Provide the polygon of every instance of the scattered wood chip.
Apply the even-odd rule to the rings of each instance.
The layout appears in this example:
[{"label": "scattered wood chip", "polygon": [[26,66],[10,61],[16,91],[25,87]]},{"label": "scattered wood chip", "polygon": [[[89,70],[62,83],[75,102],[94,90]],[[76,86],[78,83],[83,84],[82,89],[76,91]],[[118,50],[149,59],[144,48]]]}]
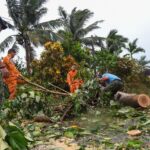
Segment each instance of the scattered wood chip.
[{"label": "scattered wood chip", "polygon": [[140,135],[142,132],[139,130],[131,130],[127,132],[128,135],[135,136]]}]

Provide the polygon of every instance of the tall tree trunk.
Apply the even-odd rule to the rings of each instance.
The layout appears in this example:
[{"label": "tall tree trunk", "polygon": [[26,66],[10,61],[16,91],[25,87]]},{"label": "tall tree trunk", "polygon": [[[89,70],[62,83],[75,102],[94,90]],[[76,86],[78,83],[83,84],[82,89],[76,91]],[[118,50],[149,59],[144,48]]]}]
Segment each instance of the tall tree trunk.
[{"label": "tall tree trunk", "polygon": [[24,46],[26,54],[26,58],[27,70],[28,74],[32,73],[31,72],[30,63],[31,65],[31,51],[32,49],[29,37],[28,36],[25,32],[23,35],[24,42]]},{"label": "tall tree trunk", "polygon": [[133,54],[131,52],[130,57],[132,61],[133,58]]},{"label": "tall tree trunk", "polygon": [[[94,59],[95,60],[95,50],[93,40],[93,36],[91,36],[92,42],[91,44],[92,48],[92,54]],[[94,66],[94,77],[96,77],[96,68],[95,63]],[[96,62],[94,60],[94,63]]]}]

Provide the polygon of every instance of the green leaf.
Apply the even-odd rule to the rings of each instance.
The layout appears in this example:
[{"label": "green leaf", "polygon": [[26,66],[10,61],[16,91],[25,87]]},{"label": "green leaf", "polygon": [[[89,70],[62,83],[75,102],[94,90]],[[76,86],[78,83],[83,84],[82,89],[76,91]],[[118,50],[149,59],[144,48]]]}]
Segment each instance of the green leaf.
[{"label": "green leaf", "polygon": [[127,145],[129,148],[133,148],[137,149],[141,148],[142,144],[143,144],[143,142],[138,140],[129,140],[127,144]]},{"label": "green leaf", "polygon": [[125,114],[133,111],[135,109],[128,107],[123,107],[125,108],[121,108],[118,112],[118,113],[123,114]]},{"label": "green leaf", "polygon": [[2,127],[0,125],[0,138],[5,139],[6,135],[6,133]]},{"label": "green leaf", "polygon": [[37,137],[41,135],[41,131],[33,131],[33,133],[32,133],[34,137]]},{"label": "green leaf", "polygon": [[24,92],[21,96],[21,98],[27,98],[28,95],[25,93]]},{"label": "green leaf", "polygon": [[22,130],[14,124],[13,123],[9,122],[9,124],[6,129],[7,133],[6,138],[5,138],[7,142],[12,148],[14,150],[27,150],[27,141]]},{"label": "green leaf", "polygon": [[64,133],[64,137],[65,136],[69,138],[74,138],[76,136],[72,133],[74,132],[68,131],[67,131]]},{"label": "green leaf", "polygon": [[150,124],[150,120],[147,121],[141,125],[145,126],[149,124]]},{"label": "green leaf", "polygon": [[32,138],[30,133],[27,133],[25,136],[25,137],[28,141],[33,142],[34,141],[33,138]]},{"label": "green leaf", "polygon": [[36,96],[36,102],[39,102],[41,98],[40,96]]},{"label": "green leaf", "polygon": [[29,92],[30,96],[28,97],[33,98],[35,97],[35,92],[33,91],[31,91]]},{"label": "green leaf", "polygon": [[10,150],[10,148],[8,144],[4,141],[2,140],[4,139],[0,138],[0,150]]},{"label": "green leaf", "polygon": [[17,150],[27,150],[27,142],[25,138],[22,134],[17,131],[14,131],[12,132],[6,136],[6,139],[9,144],[12,148],[12,149]]}]

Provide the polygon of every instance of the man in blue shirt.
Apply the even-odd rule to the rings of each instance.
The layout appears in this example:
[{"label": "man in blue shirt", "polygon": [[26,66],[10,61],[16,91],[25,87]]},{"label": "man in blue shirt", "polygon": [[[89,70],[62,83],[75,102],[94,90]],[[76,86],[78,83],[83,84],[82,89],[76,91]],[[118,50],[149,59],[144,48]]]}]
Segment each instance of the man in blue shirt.
[{"label": "man in blue shirt", "polygon": [[123,84],[120,78],[117,76],[113,74],[109,73],[105,73],[101,76],[100,80],[100,84],[104,87],[103,90],[103,91],[107,92],[111,92],[112,95],[116,94],[118,90],[119,91],[122,90],[123,86]]}]

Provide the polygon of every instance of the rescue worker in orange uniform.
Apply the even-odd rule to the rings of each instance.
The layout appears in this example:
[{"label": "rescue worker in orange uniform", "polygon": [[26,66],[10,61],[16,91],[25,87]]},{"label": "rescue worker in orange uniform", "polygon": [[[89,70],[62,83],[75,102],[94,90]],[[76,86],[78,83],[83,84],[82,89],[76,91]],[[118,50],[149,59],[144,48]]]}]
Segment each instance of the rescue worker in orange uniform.
[{"label": "rescue worker in orange uniform", "polygon": [[72,69],[68,72],[67,77],[67,82],[70,88],[70,92],[73,93],[82,85],[83,81],[80,79],[75,79],[75,77],[77,74],[77,67],[78,66],[74,65],[70,68]]},{"label": "rescue worker in orange uniform", "polygon": [[14,61],[13,63],[13,59],[16,54],[16,50],[12,49],[11,48],[8,52],[8,55],[7,56],[3,58],[3,63],[4,63],[6,67],[9,72],[9,76],[7,77],[5,77],[3,78],[5,83],[8,87],[10,95],[9,98],[11,100],[15,98],[17,85],[19,83],[24,83],[23,79],[22,81],[22,76],[20,72],[19,72],[15,66]]}]

